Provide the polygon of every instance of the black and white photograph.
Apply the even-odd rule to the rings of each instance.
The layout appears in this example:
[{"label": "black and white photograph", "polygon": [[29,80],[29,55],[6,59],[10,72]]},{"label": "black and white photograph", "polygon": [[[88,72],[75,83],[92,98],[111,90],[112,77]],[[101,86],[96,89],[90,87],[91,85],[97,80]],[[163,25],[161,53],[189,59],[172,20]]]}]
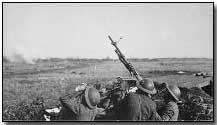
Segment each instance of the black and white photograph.
[{"label": "black and white photograph", "polygon": [[66,121],[70,122],[81,121],[93,121],[91,122],[103,121],[122,122],[120,121],[164,122],[173,121],[180,122],[193,121],[198,122],[203,121],[210,122],[214,122],[215,118],[214,112],[215,108],[214,101],[214,19],[214,2],[179,2],[175,3],[163,2],[159,3],[141,2],[104,2],[31,2],[2,2],[2,122],[13,122],[20,121],[33,122],[37,121],[46,122]]}]

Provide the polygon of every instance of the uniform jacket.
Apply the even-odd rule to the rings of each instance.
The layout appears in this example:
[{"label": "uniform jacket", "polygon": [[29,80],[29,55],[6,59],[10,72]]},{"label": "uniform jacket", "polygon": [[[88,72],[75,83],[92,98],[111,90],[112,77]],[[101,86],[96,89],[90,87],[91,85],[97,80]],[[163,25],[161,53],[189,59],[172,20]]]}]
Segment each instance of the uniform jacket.
[{"label": "uniform jacket", "polygon": [[179,112],[178,106],[175,102],[171,101],[168,103],[160,109],[159,108],[158,112],[161,117],[163,121],[177,121],[178,120],[178,116]]},{"label": "uniform jacket", "polygon": [[89,109],[85,103],[84,102],[84,96],[83,92],[76,92],[76,93],[62,97],[60,99],[63,106],[60,112],[59,119],[62,120],[74,120],[89,121],[93,121],[95,119],[96,113],[96,109]]},{"label": "uniform jacket", "polygon": [[161,119],[156,110],[156,106],[155,102],[151,100],[148,96],[141,94],[134,93],[130,93],[124,102],[122,108],[121,119],[124,120],[131,120],[136,121],[140,120],[151,121],[156,121],[161,120]]}]

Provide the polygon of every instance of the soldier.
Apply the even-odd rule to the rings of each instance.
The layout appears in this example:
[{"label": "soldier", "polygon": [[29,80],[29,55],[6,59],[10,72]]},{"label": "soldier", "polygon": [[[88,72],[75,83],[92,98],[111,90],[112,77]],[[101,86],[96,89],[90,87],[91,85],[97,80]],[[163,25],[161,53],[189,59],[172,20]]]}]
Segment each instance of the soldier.
[{"label": "soldier", "polygon": [[152,101],[151,96],[151,94],[155,94],[156,92],[153,81],[150,79],[146,78],[137,83],[137,87],[138,89],[135,93],[131,93],[123,100],[120,113],[120,116],[119,116],[121,120],[135,120],[133,121],[142,120],[148,121],[153,120],[161,120],[161,119],[156,110],[156,105],[154,101]]},{"label": "soldier", "polygon": [[89,121],[93,121],[95,118],[97,112],[96,108],[98,103],[100,102],[100,95],[97,89],[96,89],[92,87],[87,87],[83,90],[80,90],[74,93],[75,94],[70,94],[60,98],[60,100],[63,106],[60,112],[59,119],[60,120],[76,120]]},{"label": "soldier", "polygon": [[179,102],[179,99],[181,94],[180,90],[177,86],[173,85],[170,85],[166,84],[166,89],[163,90],[163,97],[166,104],[161,108],[158,111],[158,112],[161,117],[163,121],[177,121],[178,119],[179,110],[178,107],[177,102]]}]

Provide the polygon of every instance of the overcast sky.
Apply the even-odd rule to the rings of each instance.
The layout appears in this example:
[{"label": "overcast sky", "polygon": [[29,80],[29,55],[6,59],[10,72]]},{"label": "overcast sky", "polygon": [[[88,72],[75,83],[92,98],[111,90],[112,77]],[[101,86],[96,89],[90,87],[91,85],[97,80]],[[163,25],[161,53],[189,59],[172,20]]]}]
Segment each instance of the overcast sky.
[{"label": "overcast sky", "polygon": [[213,7],[211,3],[27,3],[3,3],[3,55],[10,56],[16,53],[21,54],[27,59],[36,58],[59,57],[63,58],[68,57],[93,58],[103,58],[108,57],[115,58],[117,57],[112,46],[107,36],[111,35],[114,40],[118,40],[121,36],[123,38],[118,45],[127,58],[145,58],[168,57],[200,57],[213,58]]}]

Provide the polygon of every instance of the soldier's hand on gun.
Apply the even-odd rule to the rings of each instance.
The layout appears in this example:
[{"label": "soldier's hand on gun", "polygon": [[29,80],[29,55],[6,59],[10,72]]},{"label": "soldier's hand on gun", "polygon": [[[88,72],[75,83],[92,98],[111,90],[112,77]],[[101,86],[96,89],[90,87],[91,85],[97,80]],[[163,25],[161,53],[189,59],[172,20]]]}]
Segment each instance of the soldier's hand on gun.
[{"label": "soldier's hand on gun", "polygon": [[135,69],[131,63],[128,63],[131,70],[132,68],[133,72]]},{"label": "soldier's hand on gun", "polygon": [[87,83],[81,83],[80,85],[76,86],[75,91],[81,91],[86,89],[87,85]]},{"label": "soldier's hand on gun", "polygon": [[166,82],[162,83],[162,87],[165,88],[166,88],[167,85],[168,87],[168,83],[164,83]]}]

